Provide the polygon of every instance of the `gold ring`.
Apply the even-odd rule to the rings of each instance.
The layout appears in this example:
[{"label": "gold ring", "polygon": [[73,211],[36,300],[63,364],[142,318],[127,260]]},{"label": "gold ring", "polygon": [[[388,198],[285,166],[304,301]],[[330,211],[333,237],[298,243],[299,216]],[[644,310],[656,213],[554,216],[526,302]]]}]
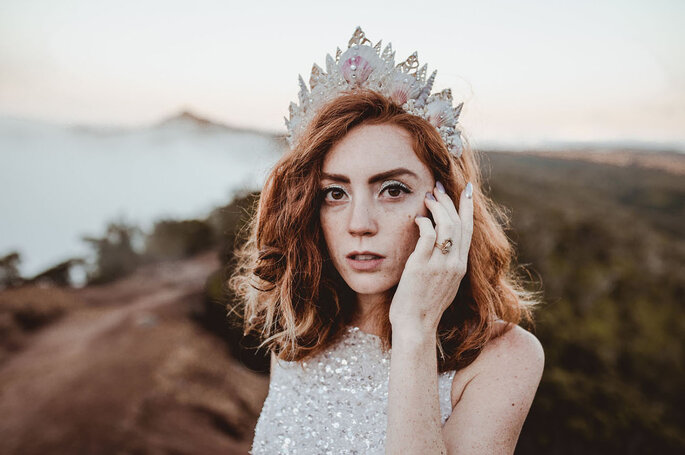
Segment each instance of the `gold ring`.
[{"label": "gold ring", "polygon": [[439,245],[436,241],[435,246],[439,248],[443,254],[447,254],[450,250],[453,244],[452,240],[449,238],[445,240],[440,244]]}]

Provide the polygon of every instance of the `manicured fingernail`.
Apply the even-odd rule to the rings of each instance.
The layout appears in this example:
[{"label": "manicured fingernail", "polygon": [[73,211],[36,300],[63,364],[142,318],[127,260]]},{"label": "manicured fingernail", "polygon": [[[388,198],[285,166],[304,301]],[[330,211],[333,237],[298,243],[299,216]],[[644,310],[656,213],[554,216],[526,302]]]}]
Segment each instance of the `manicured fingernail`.
[{"label": "manicured fingernail", "polygon": [[473,188],[471,182],[468,182],[465,189],[465,194],[468,199],[470,199],[472,198],[472,194]]},{"label": "manicured fingernail", "polygon": [[441,182],[440,181],[436,181],[436,186],[438,190],[439,191],[444,194],[445,193],[445,189]]},{"label": "manicured fingernail", "polygon": [[427,192],[426,195],[427,198],[432,200],[435,201],[436,199],[431,192]]}]

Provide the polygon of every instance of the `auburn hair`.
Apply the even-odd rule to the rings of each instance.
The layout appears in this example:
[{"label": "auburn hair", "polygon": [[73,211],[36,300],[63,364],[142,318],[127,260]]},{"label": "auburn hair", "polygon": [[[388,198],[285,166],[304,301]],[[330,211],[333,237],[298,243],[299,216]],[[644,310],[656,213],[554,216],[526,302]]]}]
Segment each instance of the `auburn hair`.
[{"label": "auburn hair", "polygon": [[[537,292],[524,290],[522,281],[511,267],[516,251],[503,231],[509,222],[507,213],[482,192],[478,157],[465,139],[462,156],[458,159],[450,153],[436,128],[424,119],[410,114],[384,96],[370,90],[347,91],[323,107],[303,132],[298,143],[276,163],[268,175],[254,214],[241,234],[243,243],[235,251],[236,266],[228,282],[228,288],[235,294],[237,305],[228,305],[243,317],[243,334],[258,333],[261,343],[283,360],[304,361],[323,351],[338,340],[351,320],[355,306],[355,295],[332,265],[320,223],[320,181],[324,159],[328,151],[353,128],[361,124],[387,124],[399,126],[410,134],[416,155],[445,187],[446,193],[456,202],[468,181],[473,185],[473,231],[466,272],[455,298],[442,315],[437,331],[438,371],[459,370],[474,361],[487,342],[496,335],[495,322],[498,318],[515,325],[525,320],[532,324],[532,310],[537,301]],[[382,346],[385,351],[391,347],[392,331],[388,316],[389,304],[384,310],[385,318],[377,323],[382,329]]]}]

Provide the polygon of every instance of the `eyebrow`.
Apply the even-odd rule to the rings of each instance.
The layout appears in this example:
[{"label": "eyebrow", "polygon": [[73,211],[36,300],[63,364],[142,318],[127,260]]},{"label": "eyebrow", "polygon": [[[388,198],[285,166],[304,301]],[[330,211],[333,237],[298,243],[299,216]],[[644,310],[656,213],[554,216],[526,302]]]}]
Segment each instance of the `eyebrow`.
[{"label": "eyebrow", "polygon": [[[397,168],[395,169],[376,174],[372,176],[368,179],[368,183],[370,184],[385,180],[386,179],[403,175],[408,175],[412,176],[417,179],[419,178],[415,173],[405,168]],[[323,173],[322,178],[344,183],[350,183],[350,180],[347,176],[339,174],[333,174]]]}]

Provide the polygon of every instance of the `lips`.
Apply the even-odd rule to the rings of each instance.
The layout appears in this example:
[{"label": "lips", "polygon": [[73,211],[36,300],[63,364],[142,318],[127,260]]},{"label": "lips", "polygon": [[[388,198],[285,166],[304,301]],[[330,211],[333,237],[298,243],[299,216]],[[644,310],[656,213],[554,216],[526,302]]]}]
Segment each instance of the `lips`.
[{"label": "lips", "polygon": [[354,259],[358,256],[374,256],[374,259],[380,258],[384,258],[384,256],[374,252],[370,251],[354,251],[347,255],[347,258]]},{"label": "lips", "polygon": [[372,271],[380,266],[385,257],[377,253],[368,251],[358,252],[359,251],[354,251],[347,256],[347,263],[356,271]]}]

